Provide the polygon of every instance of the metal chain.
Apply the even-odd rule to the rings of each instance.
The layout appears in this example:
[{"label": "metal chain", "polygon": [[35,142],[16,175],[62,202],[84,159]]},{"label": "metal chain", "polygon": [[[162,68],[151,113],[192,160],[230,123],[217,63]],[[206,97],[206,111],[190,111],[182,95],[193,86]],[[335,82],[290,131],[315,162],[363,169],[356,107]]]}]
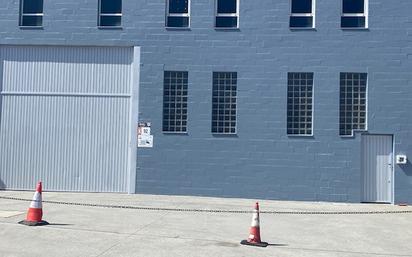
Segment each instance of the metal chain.
[{"label": "metal chain", "polygon": [[[222,213],[243,214],[247,214],[254,213],[254,211],[239,210],[205,209],[183,208],[176,208],[154,207],[133,206],[125,205],[116,205],[100,204],[84,203],[57,201],[44,200],[43,203],[57,204],[64,205],[80,206],[91,207],[108,208],[121,209],[129,209],[151,211],[163,211],[184,212],[207,213]],[[412,210],[386,210],[384,211],[260,211],[261,214],[291,215],[355,215],[378,214],[408,214],[412,213]],[[12,197],[0,196],[0,199],[14,200],[19,201],[32,201],[36,202],[36,200],[22,198]]]}]

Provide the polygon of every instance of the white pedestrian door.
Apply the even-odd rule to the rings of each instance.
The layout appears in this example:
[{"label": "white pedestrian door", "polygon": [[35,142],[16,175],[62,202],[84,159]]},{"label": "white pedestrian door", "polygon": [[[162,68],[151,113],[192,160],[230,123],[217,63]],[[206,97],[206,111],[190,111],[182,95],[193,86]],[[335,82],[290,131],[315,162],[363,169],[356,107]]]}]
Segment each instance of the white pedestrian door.
[{"label": "white pedestrian door", "polygon": [[362,202],[387,203],[393,202],[392,186],[393,180],[393,139],[392,135],[363,135],[361,142],[362,154],[361,158],[362,180]]}]

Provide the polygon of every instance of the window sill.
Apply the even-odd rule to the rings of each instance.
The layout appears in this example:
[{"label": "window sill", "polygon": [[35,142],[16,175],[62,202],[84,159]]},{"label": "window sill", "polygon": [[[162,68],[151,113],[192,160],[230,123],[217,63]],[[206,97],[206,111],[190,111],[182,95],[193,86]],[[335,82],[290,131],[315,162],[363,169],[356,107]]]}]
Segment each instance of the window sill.
[{"label": "window sill", "polygon": [[314,27],[289,27],[289,30],[294,31],[316,31],[318,30]]},{"label": "window sill", "polygon": [[166,131],[162,131],[163,134],[168,135],[188,135],[188,132],[178,132]]},{"label": "window sill", "polygon": [[124,28],[120,26],[99,26],[97,27],[98,29],[107,30],[105,29],[112,30],[121,30]]},{"label": "window sill", "polygon": [[367,27],[341,27],[341,30],[344,31],[369,31],[369,28]]},{"label": "window sill", "polygon": [[287,134],[288,137],[293,138],[313,138],[314,136],[314,134]]},{"label": "window sill", "polygon": [[238,27],[215,27],[214,29],[217,31],[240,31],[240,28]]},{"label": "window sill", "polygon": [[28,29],[27,30],[35,29],[33,30],[42,30],[45,28],[42,26],[19,26],[20,29],[24,30]]},{"label": "window sill", "polygon": [[165,27],[166,30],[171,31],[191,31],[191,28],[189,27]]},{"label": "window sill", "polygon": [[215,137],[238,137],[237,133],[213,133],[212,131],[212,136]]},{"label": "window sill", "polygon": [[355,138],[356,134],[358,134],[367,133],[368,131],[367,129],[363,130],[365,129],[354,129],[356,130],[352,130],[352,134],[350,135],[339,135],[340,137],[344,139],[347,138],[345,139],[350,138]]}]

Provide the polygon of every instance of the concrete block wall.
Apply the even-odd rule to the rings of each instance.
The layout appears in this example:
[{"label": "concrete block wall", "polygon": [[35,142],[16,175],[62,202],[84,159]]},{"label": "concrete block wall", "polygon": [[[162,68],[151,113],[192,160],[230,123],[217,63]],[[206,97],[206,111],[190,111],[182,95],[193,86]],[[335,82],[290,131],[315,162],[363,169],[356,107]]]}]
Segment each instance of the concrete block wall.
[{"label": "concrete block wall", "polygon": [[[369,0],[369,30],[340,30],[341,0],[316,0],[316,30],[290,30],[288,26],[289,16],[289,0],[274,1],[270,0],[240,0],[240,28],[236,30],[214,30],[214,0],[193,0],[191,8],[191,28],[187,30],[168,30],[164,28],[165,0],[123,0],[122,29],[97,29],[97,0],[45,1],[44,27],[40,29],[19,29],[18,24],[19,0],[0,0],[0,44],[116,45],[141,45],[140,121],[151,121],[155,147],[139,149],[136,188],[138,193],[171,194],[298,200],[360,202],[360,134],[350,138],[339,137],[339,72],[368,72],[368,133],[395,134],[395,153],[405,153],[412,158],[412,116],[411,112],[412,98],[412,2],[400,0]],[[287,72],[314,72],[314,135],[310,137],[291,137],[286,134]],[[212,71],[236,71],[238,76],[237,132],[236,136],[216,136],[211,133]],[[162,133],[163,70],[183,70],[189,72],[188,113],[188,133],[184,135]],[[412,167],[410,163],[395,168],[395,202],[412,202]]]}]

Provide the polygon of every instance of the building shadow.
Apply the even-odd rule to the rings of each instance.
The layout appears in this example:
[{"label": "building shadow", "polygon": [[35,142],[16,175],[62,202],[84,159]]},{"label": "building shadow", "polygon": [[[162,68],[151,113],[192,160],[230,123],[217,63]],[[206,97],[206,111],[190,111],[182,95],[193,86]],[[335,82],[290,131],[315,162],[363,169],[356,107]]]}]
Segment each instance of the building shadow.
[{"label": "building shadow", "polygon": [[6,189],[6,185],[5,184],[1,179],[0,177],[0,190],[5,190]]},{"label": "building shadow", "polygon": [[400,169],[408,176],[412,176],[412,164],[408,158],[407,164],[399,165]]}]

